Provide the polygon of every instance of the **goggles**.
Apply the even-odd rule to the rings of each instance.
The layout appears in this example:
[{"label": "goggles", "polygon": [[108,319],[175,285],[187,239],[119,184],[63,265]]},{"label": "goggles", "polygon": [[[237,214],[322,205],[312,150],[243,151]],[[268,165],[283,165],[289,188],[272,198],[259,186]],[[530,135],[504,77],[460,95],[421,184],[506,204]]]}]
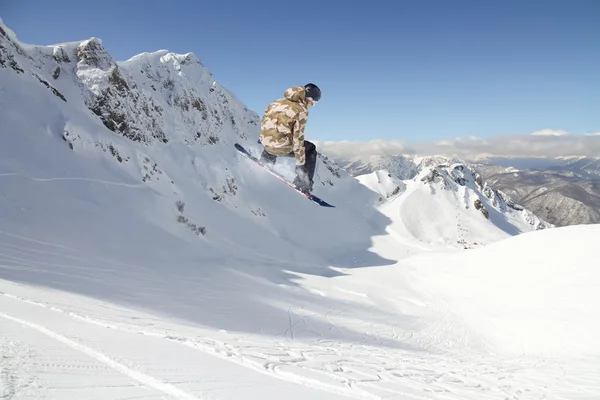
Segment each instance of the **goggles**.
[{"label": "goggles", "polygon": [[312,106],[317,104],[319,102],[309,97],[306,98],[307,102],[307,106]]}]

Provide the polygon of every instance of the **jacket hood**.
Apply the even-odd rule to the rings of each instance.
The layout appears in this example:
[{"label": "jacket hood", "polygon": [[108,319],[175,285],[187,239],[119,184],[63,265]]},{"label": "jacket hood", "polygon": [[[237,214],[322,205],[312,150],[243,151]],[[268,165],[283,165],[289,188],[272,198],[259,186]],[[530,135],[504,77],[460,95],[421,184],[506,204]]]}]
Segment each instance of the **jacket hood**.
[{"label": "jacket hood", "polygon": [[298,87],[293,87],[286,90],[284,94],[285,98],[291,101],[297,102],[306,103],[305,91],[305,87],[303,86],[296,86]]}]

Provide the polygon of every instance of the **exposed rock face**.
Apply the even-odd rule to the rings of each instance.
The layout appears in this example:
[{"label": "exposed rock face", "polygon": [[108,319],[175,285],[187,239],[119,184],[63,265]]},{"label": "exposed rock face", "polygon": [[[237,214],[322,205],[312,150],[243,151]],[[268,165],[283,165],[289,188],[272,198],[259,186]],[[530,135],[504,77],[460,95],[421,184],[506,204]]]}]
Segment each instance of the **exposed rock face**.
[{"label": "exposed rock face", "polygon": [[[255,131],[258,125],[258,115],[248,109],[232,94],[213,79],[211,74],[193,54],[177,54],[165,51],[141,54],[123,62],[117,62],[104,48],[100,39],[95,38],[50,46],[24,46],[6,28],[0,26],[0,67],[13,69],[20,74],[31,74],[63,101],[67,102],[70,96],[81,96],[85,104],[108,129],[131,140],[145,144],[166,143],[174,136],[183,135],[187,144],[214,145],[220,142],[223,131],[231,129],[244,139],[249,131]],[[79,89],[73,91],[73,83]]]}]

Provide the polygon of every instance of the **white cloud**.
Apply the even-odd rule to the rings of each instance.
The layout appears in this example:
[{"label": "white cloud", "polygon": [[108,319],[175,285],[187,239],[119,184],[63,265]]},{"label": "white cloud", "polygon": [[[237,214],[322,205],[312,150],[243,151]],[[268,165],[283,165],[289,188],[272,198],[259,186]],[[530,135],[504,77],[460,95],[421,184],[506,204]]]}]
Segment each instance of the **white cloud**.
[{"label": "white cloud", "polygon": [[541,136],[559,136],[566,135],[569,133],[563,130],[544,129],[544,130],[537,131],[532,133],[532,135]]},{"label": "white cloud", "polygon": [[400,140],[378,140],[367,142],[316,142],[320,151],[327,155],[347,160],[359,157],[378,155],[416,154],[421,155],[439,155],[451,157],[480,157],[484,156],[511,157],[558,157],[577,156],[600,157],[600,132],[580,134],[574,134],[559,130],[546,129],[527,135],[500,135],[487,138],[472,137],[461,137],[429,142],[408,142]]},{"label": "white cloud", "polygon": [[[413,153],[415,151],[410,149],[404,141],[400,140],[375,140],[369,142],[347,141],[334,142],[332,141],[314,141],[315,143],[322,152],[333,157],[353,157],[356,155],[366,156],[379,155],[392,155],[409,153]],[[325,151],[322,149],[328,149]]]}]

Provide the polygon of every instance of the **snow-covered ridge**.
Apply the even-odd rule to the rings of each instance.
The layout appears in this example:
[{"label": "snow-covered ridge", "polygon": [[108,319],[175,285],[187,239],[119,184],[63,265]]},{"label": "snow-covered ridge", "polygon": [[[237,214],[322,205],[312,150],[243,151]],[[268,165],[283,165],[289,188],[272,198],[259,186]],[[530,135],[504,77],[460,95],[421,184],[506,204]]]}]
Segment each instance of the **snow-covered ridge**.
[{"label": "snow-covered ridge", "polygon": [[[65,101],[77,101],[76,97],[82,97],[87,107],[112,131],[135,141],[146,143],[165,142],[172,140],[205,144],[213,143],[227,130],[232,129],[242,138],[257,125],[258,115],[248,109],[233,95],[214,80],[209,70],[191,53],[181,55],[164,51],[141,54],[123,62],[117,62],[104,48],[101,40],[97,38],[48,46],[24,46],[11,35],[2,38],[3,58],[16,72],[30,71],[41,79]],[[79,94],[69,90],[74,82],[79,88]]]},{"label": "snow-covered ridge", "polygon": [[[193,53],[178,54],[164,50],[139,54],[125,61],[116,61],[103,47],[101,39],[93,37],[88,39],[46,46],[29,45],[18,41],[15,34],[2,24],[4,34],[0,35],[0,66],[41,85],[67,105],[56,104],[58,108],[67,107],[75,112],[61,111],[60,126],[53,127],[73,151],[93,152],[99,150],[110,153],[119,163],[142,158],[141,169],[155,162],[139,147],[128,151],[115,136],[111,136],[98,126],[93,129],[81,119],[98,121],[115,135],[147,146],[161,144],[183,145],[192,154],[206,147],[223,149],[229,155],[218,158],[218,162],[226,171],[234,154],[233,143],[240,142],[251,150],[258,147],[259,115],[245,106],[235,95],[216,81],[211,73]],[[319,162],[318,186],[331,187],[344,173],[326,157],[320,156]]]},{"label": "snow-covered ridge", "polygon": [[[512,235],[517,233],[550,228],[552,225],[513,200],[505,192],[498,190],[485,181],[475,167],[465,160],[442,156],[423,156],[413,155],[381,155],[363,156],[350,160],[336,159],[349,173],[354,176],[364,185],[380,195],[379,202],[386,207],[402,207],[401,211],[393,211],[392,215],[399,212],[409,232],[420,239],[429,242],[455,243],[466,248],[494,241],[506,234]],[[478,221],[482,216],[489,221],[487,228]],[[496,229],[502,231],[499,236],[494,234],[488,235]],[[465,221],[456,221],[464,217]],[[409,199],[419,198],[419,201]],[[391,202],[395,205],[385,205]]]},{"label": "snow-covered ridge", "polygon": [[459,163],[447,164],[436,164],[432,162],[433,166],[423,167],[413,179],[400,180],[385,169],[357,176],[357,180],[366,187],[379,195],[378,208],[394,221],[389,229],[403,237],[410,235],[420,242],[469,249],[492,243],[514,235],[535,230],[542,230],[555,227],[513,201],[503,192],[488,185],[476,171],[467,165]]},{"label": "snow-covered ridge", "polygon": [[356,177],[359,182],[374,192],[380,194],[379,202],[383,202],[395,196],[404,192],[406,188],[406,184],[401,180],[394,176],[393,174],[386,170],[380,170],[367,174],[363,174]]},{"label": "snow-covered ridge", "polygon": [[0,35],[4,36],[14,41],[18,41],[18,39],[15,33],[5,25],[1,17],[0,19]]},{"label": "snow-covered ridge", "polygon": [[[259,117],[216,81],[209,70],[192,53],[178,54],[165,50],[143,53],[122,62],[114,60],[97,38],[45,46],[23,44],[4,27],[0,36],[0,81],[3,94],[0,98],[0,116],[3,121],[0,150],[0,175],[43,182],[88,182],[149,190],[148,196],[120,203],[125,208],[154,198],[160,206],[153,217],[160,219],[161,210],[182,209],[168,219],[174,222],[173,230],[183,226],[200,236],[208,232],[231,240],[241,233],[259,229],[277,237],[279,228],[288,225],[290,216],[298,215],[305,208],[314,212],[315,206],[254,166],[238,154],[232,145],[237,141],[255,154],[261,149],[257,142]],[[376,196],[364,188],[325,156],[319,155],[315,178],[315,194],[325,193],[330,202],[337,205],[350,193],[357,199],[367,200]],[[277,170],[288,177],[293,173],[293,159],[280,158]],[[81,196],[74,186],[60,195]],[[171,224],[154,220],[156,224],[166,227]],[[269,248],[267,240],[258,247]],[[235,222],[217,227],[223,221]],[[356,234],[352,240],[364,240]],[[287,236],[285,245],[294,239]],[[63,202],[56,198],[57,208]],[[337,221],[337,214],[328,213]],[[11,187],[5,182],[5,191]]]},{"label": "snow-covered ridge", "polygon": [[332,158],[353,176],[358,176],[384,170],[392,174],[395,178],[403,180],[412,179],[423,169],[442,164],[446,164],[460,162],[461,160],[440,156],[399,155],[377,155],[365,156],[349,159],[337,158],[334,151]]},{"label": "snow-covered ridge", "polygon": [[530,211],[517,204],[508,196],[503,192],[493,188],[483,181],[481,175],[470,167],[464,164],[455,164],[451,165],[439,165],[428,170],[424,170],[416,179],[429,184],[437,183],[439,188],[457,191],[461,196],[464,201],[463,205],[468,209],[471,205],[489,219],[491,210],[504,214],[509,214],[518,218],[530,225],[536,230],[551,228],[553,225],[542,220]]}]

